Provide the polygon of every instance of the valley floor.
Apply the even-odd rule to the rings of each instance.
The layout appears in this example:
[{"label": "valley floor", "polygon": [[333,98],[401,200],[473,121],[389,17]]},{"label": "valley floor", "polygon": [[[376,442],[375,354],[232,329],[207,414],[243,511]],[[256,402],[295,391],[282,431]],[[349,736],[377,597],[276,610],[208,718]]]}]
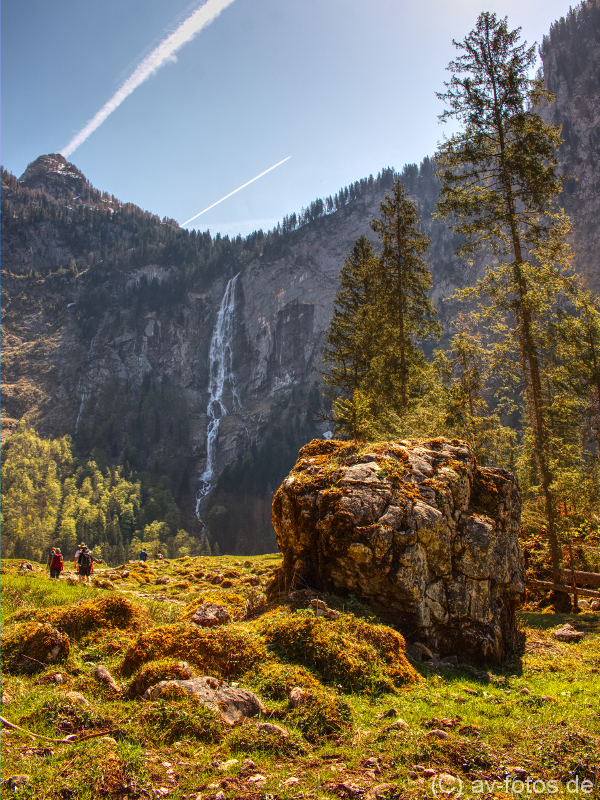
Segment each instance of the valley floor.
[{"label": "valley floor", "polygon": [[[97,571],[92,588],[81,586],[68,573],[55,582],[37,565],[25,574],[17,561],[2,561],[3,670],[2,675],[2,788],[4,797],[73,800],[99,798],[167,798],[174,800],[332,798],[423,798],[443,795],[486,798],[545,797],[600,797],[600,612],[574,616],[522,611],[526,647],[500,668],[485,671],[446,660],[411,664],[395,652],[401,637],[375,620],[355,598],[322,597],[340,616],[330,621],[307,610],[303,593],[268,604],[264,591],[280,561],[280,556],[191,558]],[[162,678],[180,677],[182,660],[197,675],[210,675],[257,693],[267,711],[232,726],[194,700],[174,692],[168,699],[144,700],[139,693]],[[199,629],[189,623],[191,615],[202,602],[223,605],[232,618],[226,626]],[[52,664],[44,664],[32,642],[52,629],[64,648]],[[558,641],[552,632],[567,622],[586,635],[575,644]],[[299,685],[313,700],[295,708],[288,694]],[[117,686],[98,680],[93,673],[102,664],[114,678]]]}]

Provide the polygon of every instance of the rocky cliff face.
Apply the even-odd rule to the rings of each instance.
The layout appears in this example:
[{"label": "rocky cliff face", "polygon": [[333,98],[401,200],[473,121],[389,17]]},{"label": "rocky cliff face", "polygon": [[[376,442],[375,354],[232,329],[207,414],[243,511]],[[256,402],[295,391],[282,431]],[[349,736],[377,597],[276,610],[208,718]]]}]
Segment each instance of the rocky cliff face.
[{"label": "rocky cliff face", "polygon": [[573,226],[572,244],[575,266],[597,292],[600,288],[600,263],[598,257],[600,246],[600,227],[597,222],[600,217],[600,3],[596,0],[588,0],[552,26],[549,36],[545,37],[540,50],[546,86],[556,97],[552,105],[543,107],[542,115],[546,121],[562,126],[563,143],[560,149],[559,160],[562,172],[567,175],[562,198],[566,212],[570,215]]}]

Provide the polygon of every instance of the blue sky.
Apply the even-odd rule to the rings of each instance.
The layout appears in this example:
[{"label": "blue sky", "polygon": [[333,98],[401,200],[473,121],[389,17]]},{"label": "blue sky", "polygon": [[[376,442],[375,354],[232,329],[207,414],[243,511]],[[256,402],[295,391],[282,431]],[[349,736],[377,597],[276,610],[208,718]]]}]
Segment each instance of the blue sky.
[{"label": "blue sky", "polygon": [[[522,26],[525,40],[539,42],[554,20],[569,11],[566,0],[477,0],[414,2],[391,0],[236,0],[177,53],[176,57],[139,86],[70,157],[96,187],[157,214],[184,221],[289,155],[292,159],[197,219],[190,227],[233,235],[272,227],[283,216],[387,165],[398,168],[432,154],[445,129],[436,120],[442,109],[435,96],[447,78],[446,67],[456,52],[451,39],[461,39],[473,28],[478,14],[485,9],[508,17],[510,27]],[[19,176],[38,155],[61,151],[128,78],[142,58],[201,4],[178,0],[59,0],[2,0],[2,165]]]}]

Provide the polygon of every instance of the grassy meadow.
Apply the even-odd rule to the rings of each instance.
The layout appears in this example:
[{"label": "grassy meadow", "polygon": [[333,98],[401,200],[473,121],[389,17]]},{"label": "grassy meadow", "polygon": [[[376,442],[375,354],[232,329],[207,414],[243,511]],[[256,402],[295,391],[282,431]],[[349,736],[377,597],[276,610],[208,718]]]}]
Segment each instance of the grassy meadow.
[{"label": "grassy meadow", "polygon": [[[16,561],[2,561],[2,718],[24,730],[2,726],[2,793],[14,798],[171,798],[175,800],[330,798],[421,798],[441,795],[494,798],[521,797],[600,797],[600,612],[571,616],[530,611],[520,613],[527,644],[501,667],[484,670],[445,660],[411,664],[403,655],[403,637],[382,624],[355,598],[321,597],[341,614],[334,621],[313,615],[303,594],[268,604],[264,590],[281,561],[278,555],[254,557],[189,558],[96,571],[94,586],[70,585],[69,574],[53,582],[40,567],[25,575]],[[170,699],[147,701],[135,693],[165,678],[181,677],[185,661],[197,676],[210,675],[256,692],[267,712],[232,726],[194,700],[174,694]],[[57,629],[67,644],[60,661],[47,666],[22,657],[23,643],[32,641],[44,625]],[[215,602],[227,608],[232,622],[216,628],[198,629],[188,620],[201,602]],[[554,639],[553,631],[567,621],[587,635],[571,645]],[[116,691],[91,675],[96,666],[105,665],[117,683]],[[309,695],[309,701],[294,708],[288,694],[297,685]],[[269,722],[287,733],[257,728],[259,722]]]}]

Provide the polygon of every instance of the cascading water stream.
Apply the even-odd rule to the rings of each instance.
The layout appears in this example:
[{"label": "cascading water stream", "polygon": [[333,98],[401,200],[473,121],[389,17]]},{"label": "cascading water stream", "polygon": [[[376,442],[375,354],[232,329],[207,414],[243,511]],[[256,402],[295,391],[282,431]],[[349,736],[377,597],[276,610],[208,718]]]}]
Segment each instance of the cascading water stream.
[{"label": "cascading water stream", "polygon": [[221,302],[211,340],[209,355],[209,399],[207,409],[207,459],[205,469],[200,478],[200,489],[197,497],[196,514],[198,515],[202,499],[209,493],[216,460],[218,431],[221,419],[229,413],[223,401],[223,396],[226,389],[230,392],[232,404],[231,410],[235,412],[241,407],[234,374],[232,368],[233,358],[232,347],[234,331],[235,291],[239,273],[228,282]]}]

